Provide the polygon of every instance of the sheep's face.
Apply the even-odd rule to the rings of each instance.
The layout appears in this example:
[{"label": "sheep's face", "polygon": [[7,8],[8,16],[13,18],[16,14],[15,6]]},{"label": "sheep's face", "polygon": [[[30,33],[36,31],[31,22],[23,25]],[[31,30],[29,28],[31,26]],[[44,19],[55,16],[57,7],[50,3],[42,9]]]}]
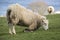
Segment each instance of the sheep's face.
[{"label": "sheep's face", "polygon": [[52,12],[52,8],[49,8],[48,11],[50,14]]},{"label": "sheep's face", "polygon": [[42,27],[46,30],[48,29],[48,20],[46,19],[47,20],[42,20],[42,24],[41,22]]}]

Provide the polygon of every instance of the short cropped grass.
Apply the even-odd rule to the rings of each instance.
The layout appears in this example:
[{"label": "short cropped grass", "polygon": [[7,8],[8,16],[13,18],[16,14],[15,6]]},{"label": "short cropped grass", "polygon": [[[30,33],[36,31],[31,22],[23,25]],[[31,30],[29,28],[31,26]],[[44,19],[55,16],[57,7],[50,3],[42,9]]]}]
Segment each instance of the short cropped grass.
[{"label": "short cropped grass", "polygon": [[53,15],[48,15],[47,17],[49,21],[49,28],[46,32],[42,27],[37,30],[33,32],[23,32],[23,30],[27,27],[20,26],[16,26],[16,30],[17,34],[15,35],[10,35],[8,32],[8,27],[7,23],[6,18],[0,17],[0,40],[60,40],[60,14],[57,14]]}]

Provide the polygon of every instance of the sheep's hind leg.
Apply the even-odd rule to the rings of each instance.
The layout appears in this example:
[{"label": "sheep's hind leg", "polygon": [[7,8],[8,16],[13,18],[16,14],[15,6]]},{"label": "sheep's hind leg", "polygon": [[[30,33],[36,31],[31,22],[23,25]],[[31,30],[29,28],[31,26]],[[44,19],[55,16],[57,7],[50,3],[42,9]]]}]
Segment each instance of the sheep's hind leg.
[{"label": "sheep's hind leg", "polygon": [[15,27],[12,23],[7,24],[9,25],[9,33],[12,34],[16,34]]},{"label": "sheep's hind leg", "polygon": [[12,24],[9,23],[8,25],[9,27],[9,33],[12,34]]},{"label": "sheep's hind leg", "polygon": [[16,35],[15,26],[13,26],[13,27],[13,31],[12,29],[14,35],[15,33]]}]

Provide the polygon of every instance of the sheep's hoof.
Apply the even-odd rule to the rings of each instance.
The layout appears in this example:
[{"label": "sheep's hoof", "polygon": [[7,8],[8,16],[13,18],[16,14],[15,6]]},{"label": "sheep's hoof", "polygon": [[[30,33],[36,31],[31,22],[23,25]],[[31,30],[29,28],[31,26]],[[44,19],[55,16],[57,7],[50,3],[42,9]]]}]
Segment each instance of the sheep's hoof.
[{"label": "sheep's hoof", "polygon": [[12,34],[16,35],[16,33],[9,33],[9,34],[13,35]]},{"label": "sheep's hoof", "polygon": [[12,33],[15,35],[16,35],[16,33]]},{"label": "sheep's hoof", "polygon": [[32,30],[26,29],[22,32],[34,32]]}]

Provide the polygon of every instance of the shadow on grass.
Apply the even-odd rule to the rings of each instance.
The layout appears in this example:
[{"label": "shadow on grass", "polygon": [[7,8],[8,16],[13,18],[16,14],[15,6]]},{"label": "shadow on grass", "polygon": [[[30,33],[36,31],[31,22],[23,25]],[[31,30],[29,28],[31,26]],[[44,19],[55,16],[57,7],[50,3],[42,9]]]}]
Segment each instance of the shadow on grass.
[{"label": "shadow on grass", "polygon": [[20,34],[20,35],[25,33],[29,33],[30,32],[19,31],[21,32],[17,32],[16,34]]},{"label": "shadow on grass", "polygon": [[[18,34],[20,34],[20,35],[28,32],[19,31],[21,32],[16,32],[16,36]],[[10,35],[12,34],[6,33],[0,33],[0,36]],[[13,33],[12,35],[14,35]]]},{"label": "shadow on grass", "polygon": [[9,33],[0,33],[0,36],[9,35]]}]

